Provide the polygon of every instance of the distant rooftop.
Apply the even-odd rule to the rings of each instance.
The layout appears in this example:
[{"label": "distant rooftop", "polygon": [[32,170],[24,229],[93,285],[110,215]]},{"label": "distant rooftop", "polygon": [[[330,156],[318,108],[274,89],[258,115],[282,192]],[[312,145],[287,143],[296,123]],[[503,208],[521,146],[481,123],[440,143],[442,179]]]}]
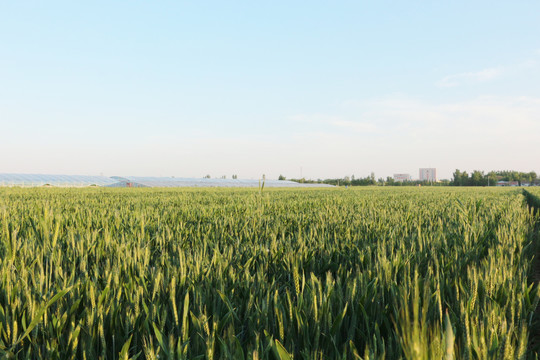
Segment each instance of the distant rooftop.
[{"label": "distant rooftop", "polygon": [[[114,176],[110,177],[102,176],[66,175],[26,174],[0,174],[0,186],[35,187],[47,186],[60,187],[86,187],[90,186],[107,187],[259,187],[263,181],[247,179],[221,179],[199,178],[154,177],[124,177]],[[283,180],[264,180],[265,187],[329,187],[332,185],[322,184],[303,184],[291,181]]]}]

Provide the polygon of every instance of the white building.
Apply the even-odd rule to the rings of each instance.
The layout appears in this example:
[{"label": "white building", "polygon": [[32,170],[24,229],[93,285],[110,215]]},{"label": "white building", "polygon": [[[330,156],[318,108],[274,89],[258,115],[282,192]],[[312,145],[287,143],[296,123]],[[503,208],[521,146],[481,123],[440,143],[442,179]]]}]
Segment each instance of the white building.
[{"label": "white building", "polygon": [[407,181],[411,181],[411,179],[412,179],[410,174],[394,174],[393,177],[394,181],[399,182]]},{"label": "white building", "polygon": [[419,171],[419,177],[420,181],[424,181],[435,182],[437,181],[436,174],[436,168],[420,168]]}]

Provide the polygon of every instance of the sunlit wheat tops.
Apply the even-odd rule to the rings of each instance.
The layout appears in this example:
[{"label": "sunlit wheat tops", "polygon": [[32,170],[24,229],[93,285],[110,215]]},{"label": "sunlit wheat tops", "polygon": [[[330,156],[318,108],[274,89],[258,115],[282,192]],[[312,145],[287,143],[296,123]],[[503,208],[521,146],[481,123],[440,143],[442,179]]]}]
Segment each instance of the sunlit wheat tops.
[{"label": "sunlit wheat tops", "polygon": [[0,356],[23,359],[431,359],[515,359],[534,358],[536,349],[529,345],[539,296],[531,277],[535,249],[535,215],[525,205],[539,202],[540,191],[531,190],[527,195],[516,189],[380,189],[261,189],[168,190],[150,189],[0,189]]}]

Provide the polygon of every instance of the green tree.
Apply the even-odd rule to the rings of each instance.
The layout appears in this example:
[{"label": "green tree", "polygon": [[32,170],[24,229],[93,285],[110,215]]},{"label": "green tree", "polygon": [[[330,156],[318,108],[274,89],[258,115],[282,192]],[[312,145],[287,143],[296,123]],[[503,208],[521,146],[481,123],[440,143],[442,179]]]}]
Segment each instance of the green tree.
[{"label": "green tree", "polygon": [[454,173],[453,174],[452,185],[457,186],[461,186],[461,173],[459,169],[456,169]]},{"label": "green tree", "polygon": [[471,175],[470,185],[475,186],[483,186],[484,184],[484,173],[478,170],[475,170]]},{"label": "green tree", "polygon": [[470,185],[469,180],[469,176],[467,172],[465,171],[461,173],[460,184],[460,186],[466,186]]},{"label": "green tree", "polygon": [[490,186],[496,186],[498,179],[496,172],[492,171],[487,175],[488,179],[488,182]]}]

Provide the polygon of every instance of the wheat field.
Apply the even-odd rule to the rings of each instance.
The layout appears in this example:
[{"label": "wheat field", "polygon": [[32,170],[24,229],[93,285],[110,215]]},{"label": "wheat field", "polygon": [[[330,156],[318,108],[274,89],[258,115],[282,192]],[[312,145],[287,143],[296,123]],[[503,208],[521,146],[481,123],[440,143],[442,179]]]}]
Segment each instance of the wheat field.
[{"label": "wheat field", "polygon": [[0,356],[19,359],[464,359],[523,359],[537,356],[532,337],[539,292],[531,276],[537,250],[534,214],[526,206],[538,200],[539,191],[531,190],[526,197],[520,189],[481,188],[373,188],[353,189],[53,189],[0,188]]}]

